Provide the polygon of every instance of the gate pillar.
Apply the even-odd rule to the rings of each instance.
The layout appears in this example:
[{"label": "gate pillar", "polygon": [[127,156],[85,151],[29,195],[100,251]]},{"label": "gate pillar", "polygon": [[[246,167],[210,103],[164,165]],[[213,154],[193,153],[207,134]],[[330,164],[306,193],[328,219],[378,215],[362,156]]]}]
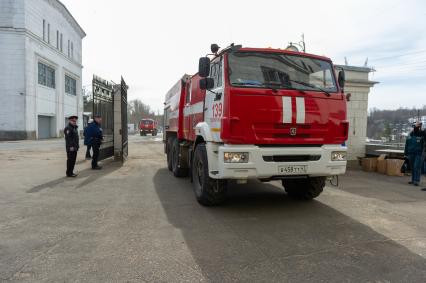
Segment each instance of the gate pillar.
[{"label": "gate pillar", "polygon": [[128,87],[124,81],[121,77],[121,83],[114,86],[113,94],[114,100],[114,159],[118,161],[124,162],[127,158],[128,154],[128,136],[127,113],[127,91]]}]

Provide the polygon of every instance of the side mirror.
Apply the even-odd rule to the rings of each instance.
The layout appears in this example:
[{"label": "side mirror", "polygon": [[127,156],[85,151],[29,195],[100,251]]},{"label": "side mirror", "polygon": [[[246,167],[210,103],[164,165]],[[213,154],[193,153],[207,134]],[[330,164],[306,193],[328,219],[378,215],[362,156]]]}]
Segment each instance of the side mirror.
[{"label": "side mirror", "polygon": [[340,70],[342,71],[339,71],[338,76],[338,83],[343,93],[345,82],[345,74],[344,70]]},{"label": "side mirror", "polygon": [[211,44],[211,51],[214,55],[215,54],[219,51],[220,47],[216,44]]},{"label": "side mirror", "polygon": [[213,88],[214,86],[214,79],[212,78],[202,78],[199,82],[199,86],[201,90],[208,90]]},{"label": "side mirror", "polygon": [[205,78],[209,76],[210,70],[210,59],[207,57],[201,57],[199,60],[199,68],[198,72],[200,77]]}]

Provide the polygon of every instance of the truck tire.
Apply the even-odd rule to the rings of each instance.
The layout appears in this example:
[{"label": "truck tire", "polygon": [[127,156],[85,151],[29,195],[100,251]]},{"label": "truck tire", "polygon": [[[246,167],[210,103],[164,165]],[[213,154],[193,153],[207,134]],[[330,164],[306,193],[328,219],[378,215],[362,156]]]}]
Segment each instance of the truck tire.
[{"label": "truck tire", "polygon": [[143,136],[142,132],[140,132],[140,136]]},{"label": "truck tire", "polygon": [[180,147],[178,139],[174,139],[172,146],[171,162],[172,164],[172,171],[175,177],[186,177],[188,174],[188,169],[186,168],[180,168],[179,166],[180,162],[179,157],[180,159],[179,152],[179,147]]},{"label": "truck tire", "polygon": [[172,150],[174,139],[173,137],[167,139],[166,150],[167,162],[168,170],[171,171],[173,170],[172,165]]},{"label": "truck tire", "polygon": [[198,202],[202,205],[207,206],[211,206],[218,205],[224,202],[226,195],[226,181],[222,180],[216,180],[209,177],[208,161],[207,157],[207,153],[205,144],[198,144],[195,151],[191,168],[192,168],[193,187],[196,198]]},{"label": "truck tire", "polygon": [[305,179],[288,179],[282,180],[282,184],[287,194],[291,197],[298,198],[296,199],[310,200],[315,198],[319,196],[322,192],[325,185],[325,177],[313,177]]}]

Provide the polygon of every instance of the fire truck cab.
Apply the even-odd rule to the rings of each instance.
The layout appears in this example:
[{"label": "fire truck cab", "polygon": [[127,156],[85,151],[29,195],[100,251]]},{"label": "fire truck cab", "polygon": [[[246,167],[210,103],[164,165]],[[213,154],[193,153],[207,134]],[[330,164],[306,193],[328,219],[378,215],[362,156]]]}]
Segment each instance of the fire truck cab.
[{"label": "fire truck cab", "polygon": [[177,177],[190,176],[196,198],[202,205],[217,205],[225,199],[227,181],[234,180],[243,183],[249,179],[258,179],[262,181],[281,180],[285,191],[291,196],[304,199],[316,198],[322,192],[327,177],[346,173],[346,148],[345,143],[348,133],[348,122],[346,118],[346,99],[343,92],[344,80],[344,72],[340,72],[337,79],[331,59],[325,57],[287,50],[266,48],[244,48],[232,45],[220,51],[218,45],[212,44],[212,55],[200,58],[198,73],[192,76],[184,75],[166,95],[164,117],[164,141],[168,167]]},{"label": "fire truck cab", "polygon": [[140,135],[142,136],[146,136],[148,133],[152,135],[152,136],[156,136],[158,132],[157,126],[157,122],[155,120],[151,119],[141,119],[140,124],[139,122]]}]

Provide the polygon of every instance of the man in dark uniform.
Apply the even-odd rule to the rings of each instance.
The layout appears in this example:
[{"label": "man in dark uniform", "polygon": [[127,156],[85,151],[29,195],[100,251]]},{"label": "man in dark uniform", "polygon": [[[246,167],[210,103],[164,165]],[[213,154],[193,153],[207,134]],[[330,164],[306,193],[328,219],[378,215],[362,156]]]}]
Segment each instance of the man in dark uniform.
[{"label": "man in dark uniform", "polygon": [[102,128],[100,127],[102,120],[101,116],[100,115],[96,115],[95,114],[93,123],[89,124],[87,128],[88,143],[91,145],[93,151],[92,162],[92,169],[97,170],[101,169],[102,167],[98,165],[99,152],[101,144],[102,144],[103,138]]},{"label": "man in dark uniform", "polygon": [[67,159],[67,168],[66,173],[67,177],[75,177],[78,175],[73,172],[74,170],[75,165],[77,156],[77,154],[79,147],[79,138],[77,122],[78,117],[76,116],[71,116],[67,119],[69,120],[69,124],[65,127],[64,132],[66,145]]},{"label": "man in dark uniform", "polygon": [[423,153],[424,151],[424,131],[422,131],[422,123],[418,122],[413,126],[413,130],[408,137],[406,141],[405,149],[404,154],[408,157],[412,173],[412,178],[409,184],[414,184],[415,186],[419,186],[421,177],[421,173],[423,165],[424,159]]}]

